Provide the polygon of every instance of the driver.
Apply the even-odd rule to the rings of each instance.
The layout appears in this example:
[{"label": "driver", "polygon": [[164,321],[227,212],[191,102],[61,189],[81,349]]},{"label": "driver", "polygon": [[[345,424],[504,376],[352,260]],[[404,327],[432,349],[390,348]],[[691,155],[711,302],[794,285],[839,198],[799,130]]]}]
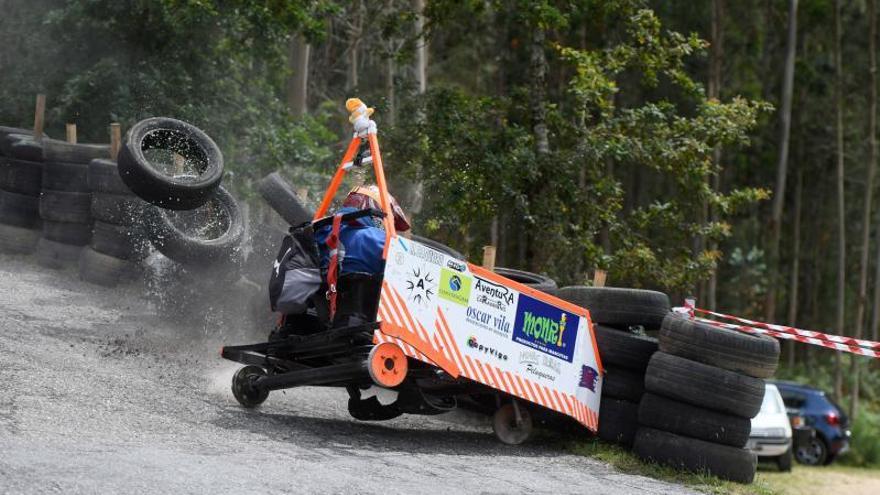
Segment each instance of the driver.
[{"label": "driver", "polygon": [[[385,233],[381,219],[366,216],[341,224],[339,235],[341,245],[342,259],[341,273],[360,273],[376,274],[384,272],[384,261],[382,257],[385,240]],[[347,196],[337,214],[343,214],[365,209],[382,210],[378,186],[372,184],[355,187]],[[406,215],[394,197],[389,194],[394,218],[395,231],[405,234],[411,229]],[[330,253],[324,247],[331,230],[328,225],[316,232],[316,241],[321,248],[321,267],[326,268],[329,264]]]}]

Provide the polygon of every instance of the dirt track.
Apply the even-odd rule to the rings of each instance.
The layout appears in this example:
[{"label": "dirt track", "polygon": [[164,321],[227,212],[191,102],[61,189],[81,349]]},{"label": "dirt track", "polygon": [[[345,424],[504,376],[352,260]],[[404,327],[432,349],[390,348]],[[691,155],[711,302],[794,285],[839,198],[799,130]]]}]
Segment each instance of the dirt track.
[{"label": "dirt track", "polygon": [[594,494],[689,493],[684,487],[620,473],[604,463],[534,444],[513,448],[498,444],[486,426],[470,427],[411,415],[381,424],[355,422],[346,412],[344,391],[314,387],[276,393],[258,411],[245,411],[236,404],[229,391],[229,380],[236,367],[216,356],[220,345],[245,339],[246,333],[205,323],[178,328],[157,317],[138,287],[111,290],[80,283],[74,271],[50,271],[37,266],[29,257],[0,256],[0,493],[416,493],[590,493]]}]

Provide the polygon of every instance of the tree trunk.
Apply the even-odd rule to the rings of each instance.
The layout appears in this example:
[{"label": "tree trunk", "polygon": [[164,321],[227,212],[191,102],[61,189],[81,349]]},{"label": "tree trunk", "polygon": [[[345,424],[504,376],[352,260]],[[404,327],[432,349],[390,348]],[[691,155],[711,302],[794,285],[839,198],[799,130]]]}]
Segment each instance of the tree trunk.
[{"label": "tree trunk", "polygon": [[[869,141],[870,145],[869,162],[867,166],[863,213],[859,287],[857,306],[855,333],[856,338],[862,338],[866,310],[869,261],[870,233],[873,186],[877,161],[877,123],[876,114],[877,110],[876,49],[876,0],[868,0],[869,32],[868,48],[869,66]],[[851,393],[850,416],[853,420],[857,417],[858,411],[860,369],[859,364],[859,356],[851,354],[851,374],[853,378],[853,387]]]},{"label": "tree trunk", "polygon": [[[395,83],[395,60],[394,56],[396,52],[395,39],[391,37],[386,40],[386,52],[384,81],[387,111],[387,120],[390,125],[394,126],[396,122],[396,106]],[[387,16],[393,15],[393,0],[385,0],[385,12]]]},{"label": "tree trunk", "polygon": [[287,82],[287,100],[288,106],[295,117],[300,117],[307,112],[307,100],[308,80],[310,45],[304,37],[300,34],[291,35],[289,42],[288,59],[288,66],[291,72]]},{"label": "tree trunk", "polygon": [[[724,10],[724,0],[712,0],[711,33],[710,72],[708,90],[708,98],[720,99],[720,94],[722,82],[723,62],[723,32]],[[708,281],[706,295],[708,309],[715,311],[717,306],[717,267],[712,272]],[[713,151],[713,162],[716,167],[716,173],[712,177],[712,189],[718,192],[721,188],[722,164],[721,166],[722,148],[717,144]],[[709,212],[709,219],[715,222],[718,218],[717,212],[714,207],[709,211],[707,201],[704,201],[705,207]],[[710,250],[715,251],[719,248],[717,241],[712,241],[709,246]]]},{"label": "tree trunk", "polygon": [[[845,225],[844,170],[843,89],[842,57],[841,40],[842,35],[841,26],[841,0],[835,0],[835,12],[834,16],[835,28],[835,41],[834,56],[835,66],[835,81],[836,145],[836,176],[838,237],[836,311],[835,330],[838,335],[844,335],[845,321],[845,284],[846,256]],[[836,351],[835,356],[835,372],[834,389],[835,399],[842,402],[843,380],[841,357],[841,351]]]},{"label": "tree trunk", "polygon": [[776,189],[774,193],[771,223],[771,237],[768,251],[771,268],[765,306],[765,320],[772,323],[775,319],[776,305],[776,287],[779,282],[780,263],[779,248],[781,233],[781,227],[785,195],[790,136],[791,118],[791,104],[793,89],[794,66],[796,50],[797,24],[797,0],[789,0],[789,20],[785,62],[782,98],[782,107],[780,113],[780,144],[777,167],[776,182]]},{"label": "tree trunk", "polygon": [[531,98],[530,107],[532,122],[532,127],[535,140],[536,152],[539,156],[547,155],[549,151],[549,144],[548,131],[546,123],[545,88],[547,68],[547,63],[545,51],[545,33],[543,28],[535,25],[532,29],[532,37],[530,51],[530,94]]},{"label": "tree trunk", "polygon": [[348,27],[349,46],[347,76],[346,81],[346,90],[350,92],[357,89],[359,85],[359,53],[363,35],[363,25],[365,13],[365,6],[363,0],[361,0],[354,5],[349,14],[350,20]]},{"label": "tree trunk", "polygon": [[427,39],[424,32],[425,26],[425,18],[424,16],[425,0],[413,0],[412,3],[415,14],[416,48],[414,70],[418,93],[421,94],[425,93],[427,89],[427,76],[428,50]]},{"label": "tree trunk", "polygon": [[[800,259],[801,213],[802,205],[803,171],[799,167],[797,171],[796,182],[794,212],[792,263],[789,286],[790,290],[787,319],[787,325],[794,327],[797,322],[798,301],[799,293]],[[794,365],[797,342],[793,340],[787,340],[786,346],[788,349],[788,363],[790,367]]]}]

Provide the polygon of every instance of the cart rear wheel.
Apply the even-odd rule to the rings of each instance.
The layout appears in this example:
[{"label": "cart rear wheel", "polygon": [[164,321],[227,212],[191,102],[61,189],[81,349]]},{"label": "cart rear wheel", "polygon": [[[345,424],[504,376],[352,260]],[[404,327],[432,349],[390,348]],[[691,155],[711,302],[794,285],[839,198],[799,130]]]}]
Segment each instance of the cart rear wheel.
[{"label": "cart rear wheel", "polygon": [[238,370],[235,374],[232,381],[232,392],[237,401],[245,408],[253,408],[263,403],[267,398],[269,394],[269,390],[260,389],[254,385],[255,380],[268,374],[263,369],[257,366],[249,365]]},{"label": "cart rear wheel", "polygon": [[511,445],[517,445],[522,443],[529,438],[533,430],[533,423],[531,415],[528,409],[512,402],[500,407],[493,416],[493,430],[496,436],[501,442]]},{"label": "cart rear wheel", "polygon": [[405,380],[408,370],[408,362],[406,356],[398,345],[389,342],[385,342],[377,345],[372,349],[369,355],[369,364],[368,368],[371,379],[379,386],[390,388],[398,386]]}]

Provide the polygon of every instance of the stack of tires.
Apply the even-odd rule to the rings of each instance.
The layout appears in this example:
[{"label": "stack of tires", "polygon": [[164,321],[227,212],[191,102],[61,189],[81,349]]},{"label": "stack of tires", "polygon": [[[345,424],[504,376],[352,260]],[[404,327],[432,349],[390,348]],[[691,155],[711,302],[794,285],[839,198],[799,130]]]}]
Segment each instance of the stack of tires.
[{"label": "stack of tires", "polygon": [[641,458],[696,472],[707,472],[718,477],[749,484],[754,478],[757,460],[755,454],[743,449],[750,435],[750,420],[759,412],[765,392],[764,378],[772,377],[778,363],[779,343],[775,339],[722,329],[671,313],[663,320],[659,341],[659,351],[651,359],[647,369],[645,385],[646,392],[641,402],[638,417],[641,426],[635,438],[634,450]]},{"label": "stack of tires", "polygon": [[37,246],[37,262],[49,268],[57,269],[78,263],[83,246],[89,243],[92,233],[91,194],[88,182],[89,163],[92,159],[109,156],[109,145],[74,144],[51,140],[45,140],[43,150],[45,160],[42,177],[42,191],[40,196],[39,211],[42,222],[42,237]]},{"label": "stack of tires", "polygon": [[40,237],[41,220],[38,211],[42,177],[42,147],[28,135],[14,133],[17,129],[3,128],[6,132],[0,133],[0,251],[15,254],[29,254],[33,252]]},{"label": "stack of tires", "polygon": [[131,192],[121,179],[116,162],[108,159],[94,159],[88,165],[88,183],[91,194],[91,214],[94,220],[91,242],[81,253],[79,261],[80,279],[100,285],[112,287],[137,272],[137,263],[145,258],[149,253],[149,244],[145,237],[142,218],[147,204]]},{"label": "stack of tires", "polygon": [[667,294],[654,291],[620,288],[577,287],[561,288],[557,295],[562,299],[589,309],[594,326],[599,353],[605,372],[602,388],[598,436],[604,440],[616,443],[628,448],[632,446],[638,427],[638,411],[644,392],[645,376],[649,361],[658,348],[657,340],[646,335],[645,331],[654,331],[659,329],[664,317],[671,310]]}]

